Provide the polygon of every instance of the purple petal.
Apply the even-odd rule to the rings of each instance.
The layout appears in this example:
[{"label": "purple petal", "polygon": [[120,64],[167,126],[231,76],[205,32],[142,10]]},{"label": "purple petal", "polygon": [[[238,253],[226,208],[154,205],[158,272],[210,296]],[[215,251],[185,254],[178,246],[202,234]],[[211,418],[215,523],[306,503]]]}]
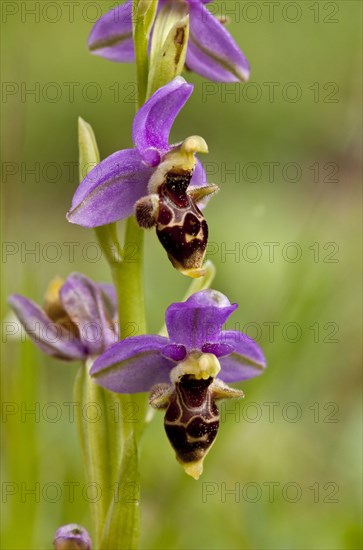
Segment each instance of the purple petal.
[{"label": "purple petal", "polygon": [[117,310],[117,297],[115,289],[113,285],[112,284],[104,283],[98,283],[97,285],[100,290],[107,299],[109,303],[110,307],[110,308],[113,312],[113,317]]},{"label": "purple petal", "polygon": [[116,325],[118,322],[118,302],[116,292],[114,286],[111,284],[102,283],[98,283],[97,286],[102,294],[102,298],[104,306],[108,316]]},{"label": "purple petal", "polygon": [[185,302],[172,304],[166,311],[166,323],[170,340],[175,343],[184,345],[188,351],[197,350],[201,351],[204,345],[210,343],[218,343],[221,333],[222,326],[234,310],[238,307],[237,304],[231,305],[228,299],[222,293],[209,289],[195,293]]},{"label": "purple petal", "polygon": [[128,0],[126,3],[113,9],[100,18],[93,27],[88,40],[88,47],[92,53],[98,55],[115,62],[133,62],[135,59],[132,31],[132,0]]},{"label": "purple petal", "polygon": [[223,331],[222,338],[223,343],[231,345],[235,350],[228,356],[220,359],[221,371],[218,377],[226,383],[236,382],[244,380],[260,375],[266,367],[266,361],[262,351],[255,341],[247,336],[237,331]]},{"label": "purple petal", "polygon": [[149,154],[148,149],[152,148],[157,150],[162,154],[166,153],[169,149],[168,143],[170,131],[175,119],[193,91],[193,85],[189,84],[181,77],[177,77],[155,92],[152,96],[138,112],[135,117],[133,125],[133,141],[141,155],[145,156],[145,161]]},{"label": "purple petal", "polygon": [[[206,172],[200,160],[196,158],[196,164],[190,184],[189,189],[190,192],[193,188],[207,186],[208,184],[208,180]],[[202,210],[206,207],[213,195],[208,195],[202,199],[198,201],[197,205],[200,210]]]},{"label": "purple petal", "polygon": [[60,298],[63,306],[68,315],[77,326],[79,331],[81,340],[88,352],[88,355],[96,355],[102,353],[104,349],[110,346],[117,341],[115,331],[106,304],[103,299],[103,295],[96,284],[85,276],[79,273],[73,273],[67,278],[60,291]]},{"label": "purple petal", "polygon": [[154,384],[161,383],[170,383],[170,371],[176,364],[160,354],[161,350],[168,343],[168,339],[157,335],[144,335],[127,338],[116,344],[110,348],[95,361],[91,369],[90,373],[98,384],[113,392],[122,393],[135,393],[149,391]]},{"label": "purple petal", "polygon": [[214,355],[219,358],[219,357],[223,357],[228,355],[232,353],[234,349],[230,344],[224,343],[207,343],[202,346],[202,350],[200,350],[204,353],[209,353]]},{"label": "purple petal", "polygon": [[172,360],[177,362],[182,361],[184,360],[187,354],[186,348],[182,345],[174,344],[167,344],[161,351],[162,355]]},{"label": "purple petal", "polygon": [[[188,3],[203,2],[201,3],[205,4],[209,3],[214,0],[187,0]],[[163,7],[164,5],[169,3],[169,4],[175,0],[159,0],[159,8]]]},{"label": "purple petal", "polygon": [[133,149],[127,149],[115,153],[103,160],[99,165],[95,166],[78,187],[74,195],[71,208],[67,215],[67,219],[71,222],[86,227],[94,227],[111,223],[126,218],[132,214],[135,202],[147,193],[147,183],[150,178],[152,171],[144,165],[137,151]]},{"label": "purple petal", "polygon": [[32,301],[18,294],[14,294],[9,297],[8,301],[30,338],[45,354],[65,360],[76,359],[82,359],[86,357],[86,350],[78,338],[64,327],[56,323],[49,318],[45,311]]},{"label": "purple petal", "polygon": [[190,1],[190,38],[189,40],[186,61],[188,68],[204,77],[214,81],[229,82],[235,82],[248,80],[250,71],[248,62],[231,35],[217,19],[199,2]]}]

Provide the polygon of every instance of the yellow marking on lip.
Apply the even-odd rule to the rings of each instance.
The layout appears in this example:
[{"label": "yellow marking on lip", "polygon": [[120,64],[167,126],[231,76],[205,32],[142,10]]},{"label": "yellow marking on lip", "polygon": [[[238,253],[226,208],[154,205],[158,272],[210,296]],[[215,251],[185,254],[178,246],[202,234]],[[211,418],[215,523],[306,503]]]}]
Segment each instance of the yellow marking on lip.
[{"label": "yellow marking on lip", "polygon": [[[194,240],[196,239],[201,240],[198,236],[186,233],[185,236],[185,242],[188,244]],[[203,274],[204,276],[204,273]]]},{"label": "yellow marking on lip", "polygon": [[204,456],[203,459],[199,460],[200,461],[192,462],[188,463],[182,462],[181,463],[186,473],[192,477],[196,480],[198,480],[203,472],[203,462]]},{"label": "yellow marking on lip", "polygon": [[192,375],[195,379],[199,380],[201,379],[206,380],[211,377],[215,379],[221,369],[218,359],[214,354],[194,352],[189,354],[186,359],[173,368],[170,374],[170,379],[173,384],[178,381],[183,375]]},{"label": "yellow marking on lip", "polygon": [[198,278],[203,277],[206,273],[206,271],[204,267],[200,268],[196,268],[182,269],[179,270],[182,274],[192,278]]},{"label": "yellow marking on lip", "polygon": [[64,279],[58,276],[55,276],[50,282],[46,290],[45,297],[45,301],[51,303],[58,300],[59,298],[59,292],[64,283]]}]

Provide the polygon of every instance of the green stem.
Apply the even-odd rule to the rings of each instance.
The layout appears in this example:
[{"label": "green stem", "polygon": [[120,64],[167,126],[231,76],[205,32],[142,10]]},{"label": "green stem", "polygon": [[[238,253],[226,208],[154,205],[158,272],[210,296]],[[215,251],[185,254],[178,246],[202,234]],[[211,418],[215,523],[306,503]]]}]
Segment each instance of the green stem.
[{"label": "green stem", "polygon": [[120,248],[117,236],[117,227],[116,223],[115,223],[95,228],[95,232],[100,245],[103,252],[109,265],[113,265],[114,263],[118,263],[122,261],[122,252]]},{"label": "green stem", "polygon": [[145,79],[145,77],[148,73],[148,61],[147,50],[138,32],[136,32],[134,36],[134,41],[140,45],[135,51],[136,62],[137,70],[137,79],[139,84],[138,89],[138,109],[144,104],[146,98],[147,86],[147,75]]},{"label": "green stem", "polygon": [[[94,383],[91,379],[88,372],[92,359],[90,358],[85,365],[80,366],[74,385],[74,398],[77,405],[77,421],[82,452],[82,457],[85,468],[85,475],[87,483],[94,484],[99,492],[98,498],[91,502],[91,513],[94,532],[94,542],[96,548],[100,548],[103,529],[112,497],[112,489],[118,481],[121,451],[120,447],[121,441],[117,434],[119,430],[119,396],[112,394]],[[90,405],[93,409],[96,405],[99,417],[95,422],[87,416]]]},{"label": "green stem", "polygon": [[146,330],[145,314],[144,309],[144,291],[142,279],[143,259],[143,230],[139,228],[133,216],[126,221],[126,229],[123,250],[123,261],[113,261],[110,265],[114,284],[119,301],[119,329],[120,337],[124,338],[131,335],[144,334]]},{"label": "green stem", "polygon": [[[87,404],[95,402],[102,413],[98,422],[92,423],[85,421],[83,414],[79,414],[78,421],[83,458],[87,480],[96,484],[102,491],[101,498],[92,503],[91,510],[95,534],[94,540],[96,549],[137,549],[140,527],[139,500],[127,498],[131,488],[139,493],[139,480],[137,442],[143,430],[147,407],[147,397],[143,394],[134,396],[114,394],[96,385],[90,377],[86,366],[82,366],[75,384],[76,401],[81,404],[80,411]],[[95,232],[104,255],[110,267],[117,295],[119,312],[119,334],[121,338],[146,332],[143,294],[142,271],[143,232],[138,228],[133,217],[126,222],[126,227],[124,244],[121,249],[118,239],[116,223],[96,228]],[[99,162],[99,154],[95,136],[90,125],[79,118],[80,176]]]},{"label": "green stem", "polygon": [[[97,527],[96,546],[103,550],[137,549],[140,533],[140,505],[138,497],[140,490],[140,480],[137,444],[144,427],[148,404],[146,394],[138,394],[133,396],[127,395],[118,396],[123,413],[131,410],[138,415],[135,423],[126,422],[126,414],[122,420],[122,446],[115,451],[119,474],[117,479],[115,492],[109,503],[106,516],[104,506],[92,511],[97,514],[96,523],[102,522],[102,534]],[[144,306],[143,271],[143,233],[132,216],[126,222],[124,243],[120,249],[115,224],[97,228],[96,233],[101,248],[110,267],[118,301],[119,335],[121,339],[134,335],[146,333],[146,326]],[[149,68],[148,51],[149,36],[157,9],[158,0],[133,0],[133,29],[138,87],[138,109],[146,100]],[[82,121],[81,128],[84,139],[80,141],[83,154],[82,160],[91,156],[97,163],[98,153],[96,141],[91,128]],[[87,433],[82,433],[83,449],[94,450],[95,457],[84,456],[89,472],[101,462],[101,470],[108,468],[107,458],[99,445],[87,444]],[[105,416],[104,428],[112,430],[109,419]],[[134,498],[127,498],[132,488]],[[121,434],[116,434],[111,432],[119,441]],[[87,384],[82,376],[83,384]],[[98,475],[102,477],[102,470]]]},{"label": "green stem", "polygon": [[[109,263],[118,300],[119,335],[121,339],[134,335],[146,333],[146,326],[144,306],[143,267],[143,233],[132,216],[126,222],[125,236],[122,251],[118,245],[117,236],[113,231],[102,228],[96,232],[101,246]],[[111,550],[123,549],[132,550],[137,548],[140,534],[140,503],[137,497],[128,500],[117,494],[110,505],[101,542],[101,550]],[[132,397],[128,395],[121,395],[122,410],[126,411],[131,405],[138,414],[138,423],[123,422],[122,455],[118,483],[119,492],[130,486],[139,495],[140,481],[137,443],[143,431],[148,404],[145,394],[137,394]],[[133,30],[138,88],[138,109],[146,100],[149,64],[148,55],[148,39],[157,8],[157,0],[133,0]],[[119,254],[110,254],[110,248],[116,244]]]},{"label": "green stem", "polygon": [[103,550],[133,550],[138,548],[140,532],[140,513],[139,502],[140,488],[138,468],[138,453],[134,435],[132,432],[123,442],[123,451],[119,477],[114,489],[114,499],[105,522],[104,531],[104,535],[102,539],[100,549]]},{"label": "green stem", "polygon": [[[100,548],[106,550],[137,549],[140,531],[140,507],[138,496],[131,499],[127,497],[129,491],[139,494],[140,480],[138,462],[138,454],[137,443],[144,429],[146,413],[148,406],[146,394],[120,395],[118,397],[124,416],[122,423],[122,447],[118,478],[115,486],[115,492],[109,506],[103,529]],[[146,330],[144,303],[143,274],[143,232],[137,225],[134,217],[130,217],[126,223],[125,237],[122,250],[119,245],[116,234],[111,226],[100,227],[96,232],[101,247],[109,264],[118,300],[119,318],[119,335],[121,339],[125,338],[131,335],[144,334]],[[102,467],[107,465],[107,457]],[[128,412],[132,413],[131,417]]]},{"label": "green stem", "polygon": [[[111,266],[112,276],[118,299],[119,311],[119,334],[121,339],[128,337],[146,333],[146,326],[144,302],[143,269],[143,248],[144,234],[143,230],[139,228],[133,216],[127,220],[123,250],[123,262],[113,262]],[[123,424],[124,432],[124,436],[128,437],[133,430],[137,439],[143,431],[148,404],[145,394],[137,394],[132,396],[121,396],[124,401],[124,406],[130,408],[130,403],[134,404],[137,415],[137,421],[134,425],[125,423]]]},{"label": "green stem", "polygon": [[150,31],[156,15],[158,0],[133,0],[133,33],[135,54],[137,78],[138,90],[138,109],[144,104],[147,98],[149,63],[148,51]]}]

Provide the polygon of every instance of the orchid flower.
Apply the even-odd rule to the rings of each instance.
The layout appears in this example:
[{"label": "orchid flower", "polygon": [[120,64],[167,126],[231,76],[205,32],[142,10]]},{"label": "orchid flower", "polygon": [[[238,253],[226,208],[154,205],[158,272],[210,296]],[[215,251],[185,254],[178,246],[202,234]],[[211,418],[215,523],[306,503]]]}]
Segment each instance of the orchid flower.
[{"label": "orchid flower", "polygon": [[59,278],[54,279],[50,284],[46,293],[44,306],[40,307],[31,300],[23,296],[15,294],[9,297],[9,303],[32,341],[46,354],[65,360],[85,360],[89,357],[98,355],[117,340],[116,294],[112,285],[95,283],[80,273],[73,273],[64,281]]},{"label": "orchid flower", "polygon": [[74,194],[71,209],[67,215],[68,221],[87,227],[94,227],[108,224],[128,217],[134,212],[140,226],[146,228],[156,227],[158,238],[166,250],[173,266],[188,276],[199,276],[204,274],[202,267],[208,239],[208,227],[198,206],[206,197],[219,189],[214,185],[205,185],[206,177],[202,165],[195,157],[196,152],[207,153],[207,146],[202,137],[193,136],[176,145],[168,145],[169,134],[175,119],[193,91],[193,86],[189,84],[181,77],[177,77],[171,82],[158,90],[136,114],[133,125],[133,136],[134,148],[118,151],[105,159],[88,173]]},{"label": "orchid flower", "polygon": [[[244,55],[232,37],[219,20],[207,10],[204,4],[210,3],[211,0],[159,0],[158,16],[163,11],[170,18],[174,12],[184,11],[189,17],[190,33],[186,59],[187,68],[210,80],[224,82],[246,81],[249,77],[249,65]],[[129,0],[104,15],[96,22],[89,36],[88,45],[91,52],[112,61],[121,62],[134,62],[135,58],[132,34],[132,0]]]},{"label": "orchid flower", "polygon": [[150,404],[156,408],[166,408],[165,425],[166,432],[180,462],[188,474],[198,479],[202,471],[203,460],[215,439],[219,425],[219,416],[215,400],[243,396],[243,392],[229,387],[227,383],[242,381],[259,375],[266,366],[264,355],[258,345],[252,340],[238,331],[222,330],[222,326],[238,306],[229,302],[228,298],[219,292],[210,289],[196,292],[185,302],[171,304],[166,312],[166,322],[168,337],[157,335],[145,335],[126,338],[112,346],[95,361],[90,372],[98,384],[111,391],[121,393],[134,393],[151,391]]}]

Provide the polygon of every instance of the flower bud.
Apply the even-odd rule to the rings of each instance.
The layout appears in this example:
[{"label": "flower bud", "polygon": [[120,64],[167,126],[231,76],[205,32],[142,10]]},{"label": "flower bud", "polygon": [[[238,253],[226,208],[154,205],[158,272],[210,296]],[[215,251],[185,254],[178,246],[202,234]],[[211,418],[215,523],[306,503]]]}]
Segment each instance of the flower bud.
[{"label": "flower bud", "polygon": [[166,5],[159,11],[155,21],[150,56],[150,68],[148,88],[148,98],[154,92],[177,76],[181,74],[184,67],[189,37],[189,18],[187,4],[180,2],[175,2]]},{"label": "flower bud", "polygon": [[59,528],[56,532],[53,542],[56,550],[92,550],[92,542],[90,537],[86,529],[76,524],[69,524]]}]

